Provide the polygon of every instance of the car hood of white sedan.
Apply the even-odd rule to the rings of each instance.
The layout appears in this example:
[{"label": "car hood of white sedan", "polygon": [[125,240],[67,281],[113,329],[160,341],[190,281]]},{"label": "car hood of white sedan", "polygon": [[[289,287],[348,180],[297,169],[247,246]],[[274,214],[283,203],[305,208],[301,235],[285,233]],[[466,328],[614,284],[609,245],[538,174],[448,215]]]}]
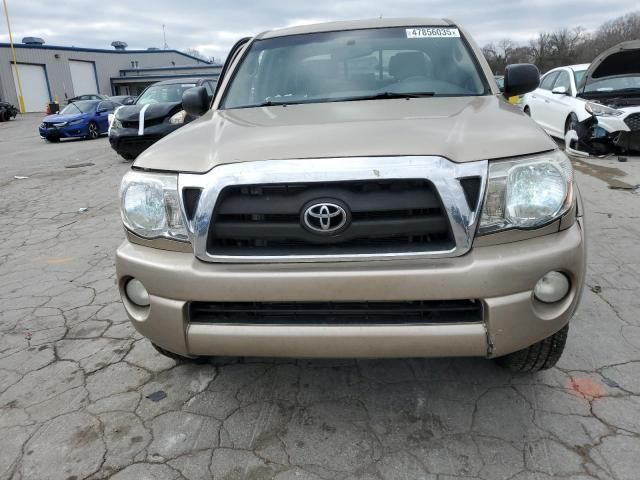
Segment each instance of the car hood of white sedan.
[{"label": "car hood of white sedan", "polygon": [[633,40],[618,44],[602,53],[591,63],[578,87],[578,91],[584,91],[584,89],[589,83],[611,77],[637,76],[640,75],[640,40]]}]

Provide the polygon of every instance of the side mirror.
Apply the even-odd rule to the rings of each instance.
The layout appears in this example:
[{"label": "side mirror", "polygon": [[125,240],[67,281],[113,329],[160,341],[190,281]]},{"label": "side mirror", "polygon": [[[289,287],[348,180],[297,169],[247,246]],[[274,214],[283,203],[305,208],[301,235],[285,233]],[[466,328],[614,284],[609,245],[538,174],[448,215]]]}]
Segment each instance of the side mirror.
[{"label": "side mirror", "polygon": [[210,103],[209,97],[205,88],[206,87],[193,87],[188,89],[183,93],[182,102],[183,109],[192,117],[197,117],[201,116],[208,111]]},{"label": "side mirror", "polygon": [[568,91],[567,91],[566,87],[562,86],[558,86],[558,87],[553,88],[551,93],[554,94],[564,95],[568,95]]},{"label": "side mirror", "polygon": [[514,64],[506,66],[504,74],[504,88],[503,95],[507,98],[524,94],[533,91],[539,86],[540,80],[540,74],[538,68],[532,64]]}]

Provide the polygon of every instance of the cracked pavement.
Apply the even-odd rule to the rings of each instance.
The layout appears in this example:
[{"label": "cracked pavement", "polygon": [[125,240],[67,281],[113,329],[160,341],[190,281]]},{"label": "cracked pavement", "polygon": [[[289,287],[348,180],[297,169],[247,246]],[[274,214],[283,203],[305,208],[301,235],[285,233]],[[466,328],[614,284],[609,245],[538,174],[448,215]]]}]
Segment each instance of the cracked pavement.
[{"label": "cracked pavement", "polygon": [[117,199],[119,180],[130,166],[109,149],[107,139],[46,144],[35,133],[40,115],[27,115],[0,125],[0,219],[0,479],[74,480],[93,479],[254,479],[368,480],[391,479],[461,480],[638,479],[640,463],[640,190],[619,189],[620,185],[640,185],[640,159],[583,160],[576,175],[582,192],[588,227],[589,269],[583,302],[571,325],[566,351],[557,368],[535,375],[514,375],[483,359],[329,360],[215,358],[203,363],[181,364],[161,356],[128,323],[115,286],[114,251],[123,238]]}]

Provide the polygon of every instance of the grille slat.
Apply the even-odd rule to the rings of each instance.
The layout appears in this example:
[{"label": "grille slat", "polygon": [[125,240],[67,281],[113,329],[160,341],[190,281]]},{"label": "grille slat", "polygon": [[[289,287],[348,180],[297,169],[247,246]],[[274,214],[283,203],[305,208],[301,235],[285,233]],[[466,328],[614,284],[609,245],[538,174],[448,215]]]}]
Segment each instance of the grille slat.
[{"label": "grille slat", "polygon": [[[306,184],[302,183],[231,186],[221,192],[213,214],[207,245],[209,253],[215,255],[311,255],[384,253],[451,250],[454,246],[448,219],[436,190],[430,182],[420,179],[402,180],[334,182]],[[351,213],[350,224],[343,230],[332,235],[315,233],[302,226],[302,212],[313,201],[337,201],[346,206]]]},{"label": "grille slat", "polygon": [[[418,205],[422,208],[440,208],[440,201],[431,190],[420,190],[384,192],[354,192],[346,189],[324,188],[322,192],[322,197],[333,198],[338,198],[348,204],[352,212],[369,212],[374,204],[378,211],[395,211],[411,209]],[[282,214],[291,213],[293,205],[303,205],[319,197],[316,189],[311,188],[299,193],[269,193],[268,189],[265,193],[249,193],[250,189],[240,189],[240,192],[228,195],[218,209],[218,214],[222,215],[243,214]],[[260,198],[259,202],[255,201],[256,197]]]},{"label": "grille slat", "polygon": [[[149,119],[145,119],[144,128],[158,125],[163,123],[166,117],[159,117],[161,118]],[[121,121],[123,128],[127,128],[138,129],[139,127],[139,120],[133,120],[131,121]]]},{"label": "grille slat", "polygon": [[446,220],[440,217],[416,217],[408,219],[393,219],[369,220],[353,222],[350,228],[345,232],[335,236],[327,237],[319,236],[309,232],[301,226],[299,222],[221,222],[214,224],[213,229],[214,235],[219,239],[229,239],[248,240],[258,237],[264,240],[291,239],[306,241],[310,243],[326,244],[334,244],[349,241],[358,238],[396,237],[408,235],[446,234],[448,227]]},{"label": "grille slat", "polygon": [[189,307],[189,318],[192,323],[253,325],[272,325],[285,324],[308,325],[390,325],[413,324],[474,323],[483,321],[481,301],[476,300],[450,300],[446,301],[359,302],[190,302]]}]

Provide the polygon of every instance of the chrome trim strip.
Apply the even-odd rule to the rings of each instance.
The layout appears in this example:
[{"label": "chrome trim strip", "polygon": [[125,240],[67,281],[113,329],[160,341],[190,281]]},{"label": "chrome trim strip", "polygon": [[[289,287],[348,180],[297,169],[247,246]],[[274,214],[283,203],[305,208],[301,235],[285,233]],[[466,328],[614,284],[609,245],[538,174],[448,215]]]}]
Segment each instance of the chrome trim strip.
[{"label": "chrome trim strip", "polygon": [[[461,256],[470,250],[476,230],[488,172],[488,160],[463,163],[456,163],[438,156],[404,156],[400,157],[370,157],[278,160],[256,161],[221,165],[204,174],[178,174],[178,186],[183,213],[195,255],[199,259],[206,262],[245,263],[363,261],[413,258],[443,258]],[[456,246],[452,250],[440,251],[370,254],[270,256],[250,256],[212,255],[207,252],[207,239],[211,216],[220,193],[226,186],[259,184],[328,182],[357,180],[410,179],[427,179],[434,184],[441,198],[449,219]],[[481,177],[480,204],[474,213],[469,207],[459,180],[465,177]],[[188,187],[202,188],[202,192],[193,221],[187,221],[182,202],[182,190]]]}]

